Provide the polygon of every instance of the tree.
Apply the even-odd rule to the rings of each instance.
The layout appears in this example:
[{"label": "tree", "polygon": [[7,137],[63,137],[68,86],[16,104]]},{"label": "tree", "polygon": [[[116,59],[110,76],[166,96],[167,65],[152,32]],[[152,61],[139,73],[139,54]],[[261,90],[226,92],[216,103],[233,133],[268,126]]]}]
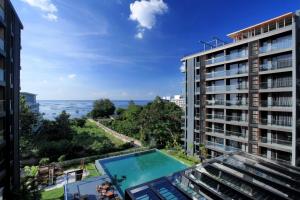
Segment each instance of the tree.
[{"label": "tree", "polygon": [[182,111],[180,107],[175,104],[170,102],[164,101],[158,96],[154,101],[147,105],[143,108],[139,117],[140,131],[141,140],[145,143],[153,145],[159,148],[164,148],[169,142],[175,146],[179,141],[182,134],[180,126],[181,126],[181,119]]},{"label": "tree", "polygon": [[94,103],[93,108],[91,112],[92,119],[93,118],[106,118],[114,114],[115,110],[115,105],[108,99],[99,99],[101,100],[96,100]]},{"label": "tree", "polygon": [[33,150],[33,139],[36,133],[35,131],[36,131],[35,127],[37,126],[38,120],[38,114],[32,112],[27,104],[24,96],[21,96],[20,99],[20,149],[23,154],[29,153],[32,148]]}]

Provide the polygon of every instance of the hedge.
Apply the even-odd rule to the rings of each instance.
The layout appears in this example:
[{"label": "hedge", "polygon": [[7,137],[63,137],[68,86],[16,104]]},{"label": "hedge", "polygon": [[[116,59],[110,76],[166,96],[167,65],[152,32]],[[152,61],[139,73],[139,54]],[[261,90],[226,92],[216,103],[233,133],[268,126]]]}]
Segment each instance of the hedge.
[{"label": "hedge", "polygon": [[134,148],[127,150],[114,152],[105,154],[97,155],[86,157],[79,158],[65,161],[57,163],[54,163],[64,168],[67,167],[75,165],[80,165],[82,160],[86,163],[94,162],[96,160],[105,158],[113,156],[117,156],[125,154],[133,153],[138,152],[149,150],[151,149],[147,147],[136,147],[138,148]]}]

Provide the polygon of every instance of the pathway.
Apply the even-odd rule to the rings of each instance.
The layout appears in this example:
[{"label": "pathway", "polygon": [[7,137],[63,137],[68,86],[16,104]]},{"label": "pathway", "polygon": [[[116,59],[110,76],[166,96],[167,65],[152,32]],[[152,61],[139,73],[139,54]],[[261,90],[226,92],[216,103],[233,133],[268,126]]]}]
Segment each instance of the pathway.
[{"label": "pathway", "polygon": [[124,142],[133,142],[134,144],[135,145],[141,147],[142,145],[140,141],[122,134],[115,131],[105,126],[99,122],[96,121],[92,119],[87,119],[90,121],[96,123],[97,126],[102,129],[106,132],[119,139],[123,141]]}]

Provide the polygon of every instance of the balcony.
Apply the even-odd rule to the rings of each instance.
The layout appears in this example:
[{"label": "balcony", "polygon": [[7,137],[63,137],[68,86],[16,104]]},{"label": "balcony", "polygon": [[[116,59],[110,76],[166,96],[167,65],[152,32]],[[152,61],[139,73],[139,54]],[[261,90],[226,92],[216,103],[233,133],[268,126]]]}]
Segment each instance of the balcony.
[{"label": "balcony", "polygon": [[218,143],[210,141],[206,141],[206,147],[208,148],[212,148],[212,149],[224,152],[233,152],[242,151],[240,150],[242,149],[238,148],[231,146],[227,146],[223,144]]},{"label": "balcony", "polygon": [[1,67],[0,70],[0,82],[4,82],[5,81],[4,76],[5,78],[4,74],[4,71]]},{"label": "balcony", "polygon": [[267,154],[257,154],[260,156],[268,159],[276,161],[290,165],[291,164],[291,160],[290,160],[287,158],[280,158],[272,156],[269,158],[267,156]]},{"label": "balcony", "polygon": [[247,135],[244,133],[239,132],[235,131],[225,130],[225,134],[226,136],[235,137],[242,139],[247,139]]},{"label": "balcony", "polygon": [[277,107],[292,107],[292,98],[288,98],[286,97],[285,99],[273,100],[270,101],[266,100],[261,100],[261,107],[270,107],[268,108]]},{"label": "balcony", "polygon": [[207,114],[207,119],[221,120],[225,120],[223,119],[225,118],[223,114]]},{"label": "balcony", "polygon": [[245,101],[241,100],[226,100],[226,106],[248,106],[248,100]]},{"label": "balcony", "polygon": [[200,104],[200,100],[195,100],[195,105],[199,106]]},{"label": "balcony", "polygon": [[248,87],[246,83],[242,84],[230,85],[226,85],[226,89],[227,91],[242,90],[248,90]]},{"label": "balcony", "polygon": [[195,77],[195,81],[200,81],[200,75],[196,75]]},{"label": "balcony", "polygon": [[279,50],[284,49],[292,48],[292,39],[290,38],[288,39],[286,39],[280,42],[275,43],[260,47],[259,51],[261,52],[259,53],[265,53]]},{"label": "balcony", "polygon": [[271,62],[266,64],[262,64],[260,67],[260,71],[265,71],[274,70],[288,68],[292,67],[292,59],[286,59],[284,60],[279,60],[276,62]]},{"label": "balcony", "polygon": [[248,69],[244,68],[246,69],[236,69],[226,70],[226,76],[233,76],[237,75],[246,74],[248,73]]},{"label": "balcony", "polygon": [[206,132],[217,134],[223,134],[224,136],[224,129],[215,128],[207,127],[206,128]]},{"label": "balcony", "polygon": [[3,24],[4,24],[5,19],[4,6],[0,5],[0,23]]},{"label": "balcony", "polygon": [[272,80],[269,82],[261,82],[260,87],[260,89],[267,89],[282,88],[287,88],[292,87],[292,81],[290,77],[290,80],[279,81],[275,79],[276,80]]},{"label": "balcony", "polygon": [[200,87],[198,87],[195,89],[195,93],[200,93]]},{"label": "balcony", "polygon": [[207,92],[224,92],[225,90],[225,86],[223,85],[219,86],[207,86],[206,89]]},{"label": "balcony", "polygon": [[223,62],[232,60],[237,59],[244,58],[248,56],[247,50],[243,52],[235,53],[224,56],[221,56],[214,58],[206,60],[206,65],[209,65]]},{"label": "balcony", "polygon": [[269,125],[273,126],[272,125],[284,127],[292,127],[292,117],[288,117],[284,120],[280,120],[276,119],[267,120],[269,119],[263,118],[261,120],[261,124],[264,125]]},{"label": "balcony", "polygon": [[206,77],[207,79],[212,78],[224,77],[225,75],[225,71],[216,71],[218,72],[214,72],[206,73]]},{"label": "balcony", "polygon": [[224,99],[216,99],[214,100],[207,100],[206,103],[208,105],[222,105],[220,106],[224,105],[225,102]]},{"label": "balcony", "polygon": [[247,122],[248,121],[247,118],[241,117],[243,116],[233,115],[227,115],[226,117],[226,121],[233,122]]},{"label": "balcony", "polygon": [[0,37],[0,52],[4,57],[5,55],[4,42],[3,38]]},{"label": "balcony", "polygon": [[288,146],[292,146],[292,140],[286,140],[276,139],[264,137],[260,137],[260,142],[263,143],[274,144]]}]

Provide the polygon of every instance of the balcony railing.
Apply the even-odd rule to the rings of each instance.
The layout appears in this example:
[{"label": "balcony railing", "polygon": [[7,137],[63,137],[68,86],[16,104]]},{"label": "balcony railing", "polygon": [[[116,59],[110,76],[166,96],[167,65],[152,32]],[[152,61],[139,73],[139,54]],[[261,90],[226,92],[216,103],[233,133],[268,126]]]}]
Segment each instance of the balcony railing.
[{"label": "balcony railing", "polygon": [[195,100],[195,104],[198,105],[200,105],[200,100]]},{"label": "balcony railing", "polygon": [[234,131],[226,130],[225,129],[225,134],[228,136],[233,136],[237,137],[246,138],[246,134],[244,133]]},{"label": "balcony railing", "polygon": [[233,69],[229,70],[226,70],[226,74],[227,76],[231,76],[235,75],[244,74],[248,73],[248,70],[246,69]]},{"label": "balcony railing", "polygon": [[224,105],[225,101],[222,99],[217,99],[213,100],[209,100],[205,101],[207,102],[207,105]]},{"label": "balcony railing", "polygon": [[241,149],[236,147],[230,146],[229,146],[222,144],[210,141],[206,141],[206,146],[220,149],[221,150],[231,152],[241,151]]},{"label": "balcony railing", "polygon": [[292,125],[292,117],[288,118],[285,120],[270,119],[272,120],[268,121],[268,119],[262,118],[261,120],[261,124],[264,125],[273,125],[287,127],[291,127]]},{"label": "balcony railing", "polygon": [[195,78],[196,81],[200,81],[200,75],[196,75]]},{"label": "balcony railing", "polygon": [[245,101],[241,100],[233,100],[229,101],[231,100],[226,100],[226,106],[248,106],[248,100]]},{"label": "balcony railing", "polygon": [[226,89],[227,91],[238,90],[247,90],[248,88],[249,87],[245,84],[238,84],[236,85],[226,85]]},{"label": "balcony railing", "polygon": [[216,71],[218,72],[214,72],[206,73],[206,78],[214,78],[221,77],[225,76],[225,71]]},{"label": "balcony railing", "polygon": [[216,133],[223,134],[224,134],[224,129],[220,129],[216,128],[206,127],[206,132]]},{"label": "balcony railing", "polygon": [[268,154],[257,154],[260,156],[271,160],[277,161],[288,164],[291,164],[291,158],[290,160],[287,158],[278,158],[277,156],[277,158],[273,156],[270,157],[272,158],[268,158],[267,155]]},{"label": "balcony railing", "polygon": [[206,65],[214,64],[217,63],[221,62],[228,61],[235,59],[243,58],[248,56],[248,54],[246,50],[245,52],[235,53],[224,56],[221,56],[214,58],[206,60]]},{"label": "balcony railing", "polygon": [[222,56],[214,58],[207,60],[206,61],[206,65],[213,64],[221,62],[224,62],[226,60],[225,56]]},{"label": "balcony railing", "polygon": [[206,88],[207,92],[221,92],[225,91],[225,86],[223,85],[221,86],[207,86]]},{"label": "balcony railing", "polygon": [[261,107],[292,107],[292,100],[290,97],[289,99],[281,100],[273,100],[270,102],[267,101],[269,100],[261,100]]},{"label": "balcony railing", "polygon": [[3,10],[2,6],[0,6],[0,21],[3,22],[5,18],[5,17],[4,8]]},{"label": "balcony railing", "polygon": [[0,81],[4,81],[4,70],[0,68]]},{"label": "balcony railing", "polygon": [[283,81],[279,81],[273,80],[270,82],[261,82],[260,87],[262,89],[280,88],[291,87],[292,87],[292,82],[291,80]]},{"label": "balcony railing", "polygon": [[5,100],[0,100],[0,112],[5,112]]},{"label": "balcony railing", "polygon": [[273,62],[265,64],[262,64],[260,68],[260,71],[264,71],[273,70],[279,69],[292,67],[292,59],[286,59],[284,60],[277,60],[277,62]]},{"label": "balcony railing", "polygon": [[200,87],[197,87],[195,90],[196,93],[200,93]]},{"label": "balcony railing", "polygon": [[279,42],[266,46],[264,46],[260,47],[260,53],[263,53],[270,52],[282,49],[291,48],[292,46],[292,39],[289,39]]},{"label": "balcony railing", "polygon": [[288,146],[292,146],[292,141],[290,140],[286,140],[276,139],[264,137],[260,137],[260,139],[261,143],[276,144]]},{"label": "balcony railing", "polygon": [[228,115],[226,117],[226,121],[230,121],[243,122],[247,122],[248,121],[247,118],[241,117],[243,116],[239,116],[231,115],[232,116]]},{"label": "balcony railing", "polygon": [[224,115],[222,114],[207,114],[207,119],[219,119],[224,120]]}]

